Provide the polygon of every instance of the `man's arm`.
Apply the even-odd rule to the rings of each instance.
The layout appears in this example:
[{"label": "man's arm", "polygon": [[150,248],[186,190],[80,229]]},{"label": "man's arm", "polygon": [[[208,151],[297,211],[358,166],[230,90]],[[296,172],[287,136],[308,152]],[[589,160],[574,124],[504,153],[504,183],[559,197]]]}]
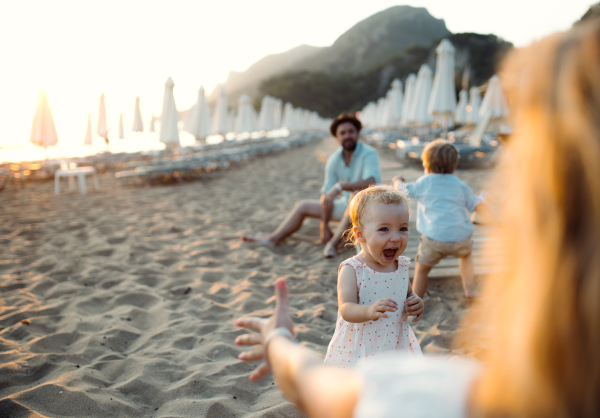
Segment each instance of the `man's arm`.
[{"label": "man's arm", "polygon": [[350,191],[355,192],[360,191],[369,187],[369,186],[377,184],[376,180],[373,176],[366,179],[353,182],[339,182],[339,183],[344,191]]}]

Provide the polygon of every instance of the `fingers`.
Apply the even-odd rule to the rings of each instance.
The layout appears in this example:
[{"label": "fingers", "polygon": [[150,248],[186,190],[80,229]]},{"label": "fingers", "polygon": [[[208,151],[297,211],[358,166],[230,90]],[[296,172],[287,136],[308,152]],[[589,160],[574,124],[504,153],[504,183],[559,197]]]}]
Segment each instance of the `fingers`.
[{"label": "fingers", "polygon": [[386,314],[382,312],[376,312],[375,314],[376,318],[375,320],[379,319],[380,318],[389,318],[389,315]]},{"label": "fingers", "polygon": [[249,379],[251,381],[255,381],[260,379],[266,375],[270,372],[270,368],[269,367],[266,363],[262,363],[262,364],[250,374]]},{"label": "fingers", "polygon": [[258,349],[243,352],[238,355],[238,359],[242,361],[255,361],[262,360],[264,357],[264,353],[262,346]]},{"label": "fingers", "polygon": [[242,317],[244,318],[239,318],[236,322],[236,326],[250,329],[259,332],[261,331],[262,325],[264,321],[264,319],[256,317]]},{"label": "fingers", "polygon": [[275,284],[275,288],[276,304],[275,310],[280,313],[288,313],[288,292],[286,282],[282,279],[278,279]]},{"label": "fingers", "polygon": [[235,344],[238,345],[255,345],[262,344],[262,338],[260,334],[246,334],[238,336],[235,340]]},{"label": "fingers", "polygon": [[422,318],[422,314],[419,314],[419,315],[415,317],[412,321],[413,322],[417,322]]}]

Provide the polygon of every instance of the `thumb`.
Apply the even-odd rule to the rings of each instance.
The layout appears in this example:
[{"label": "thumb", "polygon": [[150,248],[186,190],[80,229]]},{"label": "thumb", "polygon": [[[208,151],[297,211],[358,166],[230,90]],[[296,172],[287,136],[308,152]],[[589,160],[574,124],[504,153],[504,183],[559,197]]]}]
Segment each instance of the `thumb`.
[{"label": "thumb", "polygon": [[275,289],[276,305],[275,310],[278,312],[283,312],[288,313],[288,292],[286,282],[282,279],[278,279],[275,284]]}]

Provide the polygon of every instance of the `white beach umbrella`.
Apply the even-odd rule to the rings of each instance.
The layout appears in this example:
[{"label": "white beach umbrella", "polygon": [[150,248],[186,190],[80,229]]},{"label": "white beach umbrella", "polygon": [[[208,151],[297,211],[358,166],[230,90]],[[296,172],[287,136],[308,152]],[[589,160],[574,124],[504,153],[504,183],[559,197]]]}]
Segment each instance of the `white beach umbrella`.
[{"label": "white beach umbrella", "polygon": [[99,104],[98,117],[97,128],[96,132],[99,136],[103,138],[108,142],[108,132],[106,115],[105,96],[102,92],[100,97]]},{"label": "white beach umbrella", "polygon": [[174,83],[171,77],[169,77],[165,84],[162,109],[160,120],[160,128],[159,141],[168,144],[174,144],[176,147],[180,145],[178,130],[178,123],[179,117],[174,98]]},{"label": "white beach umbrella", "polygon": [[391,93],[391,105],[390,114],[391,124],[395,125],[399,124],[402,116],[403,104],[402,82],[398,79],[394,79],[392,83]]},{"label": "white beach umbrella", "polygon": [[384,97],[384,102],[380,120],[380,127],[387,127],[391,125],[391,119],[392,97],[392,92],[390,89],[387,93],[385,99]]},{"label": "white beach umbrella", "polygon": [[481,117],[489,111],[491,114],[492,118],[496,119],[508,116],[508,106],[504,95],[502,91],[500,80],[498,76],[495,75],[489,80],[487,89],[479,110],[479,116]]},{"label": "white beach umbrella", "polygon": [[148,132],[155,132],[155,123],[156,117],[155,119],[154,113],[152,113],[149,124]]},{"label": "white beach umbrella", "polygon": [[405,87],[405,91],[402,106],[402,111],[401,122],[404,124],[411,122],[409,119],[410,110],[414,99],[416,82],[417,78],[415,74],[410,73],[406,80]]},{"label": "white beach umbrella", "polygon": [[429,114],[443,117],[444,125],[444,129],[447,129],[447,118],[455,112],[457,103],[456,101],[455,78],[454,58],[455,52],[455,48],[449,40],[443,39],[436,50],[437,55],[436,70],[429,102],[428,109]]},{"label": "white beach umbrella", "polygon": [[232,109],[228,111],[228,132],[235,132],[236,110]]},{"label": "white beach umbrella", "polygon": [[282,100],[278,99],[274,99],[273,104],[273,129],[278,129],[282,127],[282,115],[283,111],[282,110],[283,104]]},{"label": "white beach umbrella", "polygon": [[433,117],[429,114],[428,109],[429,100],[431,95],[432,83],[432,77],[433,73],[431,69],[427,64],[423,64],[420,69],[417,76],[413,101],[410,107],[408,121],[420,124],[426,124],[433,121]]},{"label": "white beach umbrella", "polygon": [[293,119],[294,109],[292,104],[288,102],[284,104],[283,119],[282,125],[290,131],[295,129],[295,126],[293,124]]},{"label": "white beach umbrella", "polygon": [[139,96],[137,96],[135,102],[134,116],[134,120],[132,128],[132,132],[143,132],[143,124],[140,107],[140,100]]},{"label": "white beach umbrella", "polygon": [[274,104],[273,101],[274,100],[271,96],[265,95],[261,102],[261,107],[259,115],[259,130],[269,131],[273,129]]},{"label": "white beach umbrella", "polygon": [[91,118],[91,114],[88,114],[87,123],[86,132],[84,140],[84,145],[92,145],[92,135]]},{"label": "white beach umbrella", "polygon": [[216,105],[213,116],[212,125],[212,129],[213,133],[219,134],[223,134],[227,133],[228,127],[228,107],[227,96],[225,88],[221,85],[219,92]]},{"label": "white beach umbrella", "polygon": [[193,135],[198,139],[207,137],[210,133],[211,124],[210,117],[210,110],[206,100],[204,88],[201,86],[199,90],[196,104],[189,110],[189,125],[187,131]]},{"label": "white beach umbrella", "polygon": [[240,133],[248,132],[249,134],[255,130],[253,117],[251,99],[248,95],[244,94],[238,99],[238,111],[237,115],[236,122],[235,132]]},{"label": "white beach umbrella", "polygon": [[481,102],[481,98],[478,87],[472,86],[469,93],[470,99],[468,107],[467,122],[471,124],[477,124],[479,120],[479,111]]},{"label": "white beach umbrella", "polygon": [[468,102],[468,93],[466,89],[462,89],[459,94],[459,99],[456,110],[454,114],[454,119],[456,123],[463,124],[467,122],[467,118],[468,114],[467,110]]},{"label": "white beach umbrella", "polygon": [[34,116],[30,136],[30,142],[45,148],[47,158],[47,147],[50,146],[56,145],[58,141],[55,125],[53,120],[49,105],[45,92],[42,90],[39,94],[37,108]]},{"label": "white beach umbrella", "polygon": [[123,115],[121,112],[119,116],[118,135],[119,140],[120,139],[124,139],[124,130],[123,119]]}]

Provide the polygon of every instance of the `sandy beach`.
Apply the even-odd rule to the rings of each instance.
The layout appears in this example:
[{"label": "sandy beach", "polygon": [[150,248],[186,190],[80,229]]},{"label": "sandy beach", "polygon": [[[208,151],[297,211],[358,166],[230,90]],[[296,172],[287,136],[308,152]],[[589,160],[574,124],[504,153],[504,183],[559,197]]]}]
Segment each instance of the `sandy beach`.
[{"label": "sandy beach", "polygon": [[[233,321],[243,315],[268,316],[273,306],[273,285],[276,279],[285,278],[290,289],[290,303],[299,341],[324,354],[335,327],[337,265],[354,253],[349,249],[331,261],[321,258],[322,246],[313,244],[319,233],[319,222],[311,220],[283,245],[272,249],[240,242],[242,232],[267,233],[275,228],[298,199],[318,199],[326,157],[338,147],[334,139],[326,138],[298,149],[252,161],[193,184],[135,188],[115,179],[113,172],[100,175],[101,191],[90,190],[86,197],[71,191],[54,197],[52,181],[3,191],[0,200],[0,417],[173,417],[177,416],[234,417],[302,417],[280,393],[270,376],[254,384],[246,379],[253,366],[239,362],[236,357],[241,350],[232,343],[241,332]],[[413,326],[425,353],[477,355],[480,347],[466,343],[452,350],[450,344],[470,303],[463,297],[459,277],[432,278],[423,319]],[[417,167],[404,167],[389,153],[381,153],[384,182],[402,171],[410,182],[422,174]],[[491,172],[482,170],[456,172],[478,193]],[[411,243],[419,241],[412,218]]]}]

